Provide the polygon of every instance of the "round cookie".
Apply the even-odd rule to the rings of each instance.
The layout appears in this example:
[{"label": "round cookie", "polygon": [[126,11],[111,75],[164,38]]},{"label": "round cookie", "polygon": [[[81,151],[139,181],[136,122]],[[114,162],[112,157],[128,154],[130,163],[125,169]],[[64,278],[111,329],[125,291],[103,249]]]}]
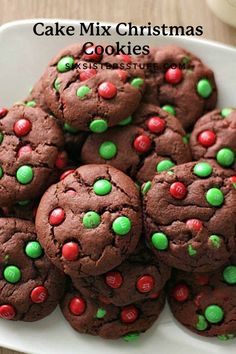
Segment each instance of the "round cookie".
[{"label": "round cookie", "polygon": [[215,108],[217,99],[217,90],[213,72],[201,60],[191,53],[180,47],[170,45],[167,46],[152,48],[150,55],[146,58],[140,57],[139,61],[146,63],[145,76],[146,88],[144,101],[157,104],[178,118],[185,129],[191,129],[197,119],[207,112]]},{"label": "round cookie", "polygon": [[169,296],[169,301],[171,310],[176,319],[183,325],[192,331],[200,335],[211,337],[215,336],[224,341],[236,337],[236,321],[235,317],[236,297],[236,260],[235,258],[214,273],[191,274],[179,271],[175,273],[170,287]]},{"label": "round cookie", "polygon": [[[73,44],[64,49],[52,59],[43,77],[43,84],[45,101],[47,106],[57,118],[79,130],[100,133],[104,131],[109,127],[115,125],[120,121],[126,118],[135,111],[141,99],[144,86],[144,75],[143,70],[136,68],[127,68],[132,62],[132,57],[116,55],[111,56],[96,54],[92,46],[85,50],[91,54],[84,54],[82,44]],[[120,66],[124,66],[124,70],[116,68]]]},{"label": "round cookie", "polygon": [[191,135],[190,145],[194,159],[198,160],[198,159],[202,158],[215,159],[218,163],[220,165],[225,168],[232,168],[236,171],[236,162],[235,158],[236,154],[236,110],[229,108],[222,109],[217,109],[208,113],[199,119],[195,125]]},{"label": "round cookie", "polygon": [[165,303],[165,294],[163,290],[158,298],[146,300],[123,307],[119,307],[109,304],[109,305],[86,298],[83,297],[79,292],[74,289],[69,289],[61,303],[61,309],[66,319],[75,330],[81,333],[85,333],[101,337],[107,339],[115,339],[122,338],[127,341],[132,341],[138,338],[139,334],[149,329],[157,319],[163,308]]},{"label": "round cookie", "polygon": [[203,160],[177,166],[169,171],[156,175],[151,183],[143,187],[145,191],[143,205],[144,226],[148,244],[159,259],[170,266],[190,272],[204,272],[214,270],[226,262],[233,253],[235,248],[235,228],[236,202],[235,177],[233,171],[223,169],[213,161]]},{"label": "round cookie", "polygon": [[48,115],[39,108],[32,108],[21,105],[12,107],[0,120],[0,183],[1,197],[0,206],[8,206],[31,199],[34,199],[42,194],[47,185],[50,178],[61,159],[61,154],[60,150],[63,146],[64,142],[62,132],[54,118]]},{"label": "round cookie", "polygon": [[156,173],[169,168],[175,165],[191,161],[191,155],[184,131],[177,119],[157,106],[146,104],[142,104],[132,116],[132,125],[121,126],[110,129],[106,132],[98,135],[94,134],[89,135],[84,144],[81,151],[81,159],[83,163],[107,163],[121,170],[142,183],[152,179]]},{"label": "round cookie", "polygon": [[34,226],[32,222],[15,218],[0,218],[0,265],[1,269],[0,284],[0,318],[4,318],[10,320],[33,321],[39,320],[49,315],[56,307],[64,291],[64,275],[54,266],[51,263],[44,254],[42,247],[38,241]]},{"label": "round cookie", "polygon": [[36,217],[36,227],[39,239],[46,253],[53,263],[74,279],[81,276],[102,274],[117,266],[133,252],[138,242],[142,226],[139,193],[135,185],[131,179],[120,171],[110,166],[104,165],[85,165],[77,169],[59,182],[48,189],[40,201]]},{"label": "round cookie", "polygon": [[119,266],[104,274],[96,277],[85,277],[81,278],[76,281],[72,280],[73,284],[84,296],[107,303],[107,304],[111,303],[117,306],[124,306],[135,302],[139,302],[148,299],[158,297],[158,295],[165,285],[170,276],[171,270],[170,268],[161,262],[157,261],[156,257],[151,252],[142,242],[140,242],[135,252]]}]

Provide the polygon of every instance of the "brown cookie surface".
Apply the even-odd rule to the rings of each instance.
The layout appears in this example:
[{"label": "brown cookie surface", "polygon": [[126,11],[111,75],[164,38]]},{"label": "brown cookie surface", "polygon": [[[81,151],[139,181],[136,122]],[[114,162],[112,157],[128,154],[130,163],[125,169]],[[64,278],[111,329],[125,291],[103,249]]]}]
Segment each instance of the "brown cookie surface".
[{"label": "brown cookie surface", "polygon": [[142,226],[140,200],[138,191],[132,180],[120,171],[110,166],[104,165],[85,165],[77,169],[60,182],[50,187],[42,198],[37,211],[36,220],[36,227],[40,241],[44,248],[46,253],[53,263],[75,279],[80,276],[97,275],[108,271],[121,263],[129,254],[133,252],[138,242]]},{"label": "brown cookie surface", "polygon": [[11,320],[34,321],[42,319],[51,313],[56,307],[64,291],[64,276],[47,258],[37,238],[34,226],[32,222],[15,218],[0,218],[0,264],[1,268],[0,285],[0,317]]}]

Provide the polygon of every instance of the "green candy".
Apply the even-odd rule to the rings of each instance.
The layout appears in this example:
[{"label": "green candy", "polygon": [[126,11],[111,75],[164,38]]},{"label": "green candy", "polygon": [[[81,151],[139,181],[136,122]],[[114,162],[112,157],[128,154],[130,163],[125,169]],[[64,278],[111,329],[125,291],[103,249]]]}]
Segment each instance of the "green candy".
[{"label": "green candy", "polygon": [[16,173],[16,178],[18,182],[25,185],[31,182],[34,176],[33,169],[29,166],[26,165],[19,167]]},{"label": "green candy", "polygon": [[159,250],[166,250],[168,247],[169,242],[167,237],[164,233],[160,232],[157,232],[152,235],[151,241],[154,247]]},{"label": "green candy", "polygon": [[221,148],[217,153],[216,157],[217,161],[220,165],[224,167],[228,167],[232,165],[234,161],[235,157],[234,151],[228,148]]},{"label": "green candy", "polygon": [[224,269],[223,273],[223,277],[226,283],[227,282],[229,284],[236,284],[236,266],[230,265],[232,266],[228,266]]},{"label": "green candy", "polygon": [[197,84],[197,92],[201,97],[206,98],[210,96],[213,90],[210,82],[208,81],[210,80],[205,79],[201,79]]},{"label": "green candy", "polygon": [[4,173],[2,167],[0,167],[0,179],[3,177]]},{"label": "green candy", "polygon": [[103,119],[98,119],[94,120],[90,123],[89,128],[93,133],[101,133],[107,130],[108,126],[107,122]]},{"label": "green candy", "polygon": [[100,308],[97,310],[96,317],[96,318],[101,319],[104,317],[105,317],[106,313],[106,310],[102,308]]},{"label": "green candy", "polygon": [[171,105],[165,105],[161,107],[163,110],[170,114],[175,116],[176,115],[176,111],[174,107]]},{"label": "green candy", "polygon": [[35,259],[41,257],[43,250],[39,242],[35,241],[32,241],[28,242],[25,248],[25,252],[28,257]]},{"label": "green candy", "polygon": [[89,229],[96,228],[100,223],[101,219],[99,214],[93,211],[90,211],[86,213],[83,218],[83,224],[85,228]]},{"label": "green candy", "polygon": [[191,246],[193,245],[188,245],[188,253],[190,257],[191,255],[191,257],[196,255],[197,253],[197,251]]},{"label": "green candy", "polygon": [[26,106],[31,107],[35,107],[36,105],[36,103],[33,99],[32,101],[28,101],[26,104]]},{"label": "green candy", "polygon": [[30,200],[21,200],[23,201],[18,201],[18,205],[21,206],[27,206],[30,202]]},{"label": "green candy", "polygon": [[127,342],[132,342],[138,339],[140,335],[140,333],[138,332],[132,332],[134,333],[129,333],[123,336],[122,335],[122,339],[126,341]]},{"label": "green candy", "polygon": [[80,98],[82,99],[86,97],[91,90],[88,86],[84,85],[80,87],[79,87],[76,92],[76,95]]},{"label": "green candy", "polygon": [[68,132],[72,134],[74,134],[78,133],[79,130],[75,128],[67,123],[65,123],[63,127],[64,131]]},{"label": "green candy", "polygon": [[112,226],[113,231],[117,234],[121,236],[123,236],[129,233],[132,227],[131,222],[129,218],[125,216],[120,216],[113,221]]},{"label": "green candy", "polygon": [[143,185],[142,190],[142,194],[144,195],[150,190],[151,186],[151,181],[148,181]]},{"label": "green candy", "polygon": [[13,284],[18,282],[21,278],[21,273],[20,269],[16,266],[11,265],[6,267],[3,273],[3,275],[6,281]]},{"label": "green candy", "polygon": [[233,334],[222,334],[224,335],[219,335],[216,337],[220,340],[224,341],[229,340],[235,338],[235,335]]},{"label": "green candy", "polygon": [[0,145],[2,143],[4,136],[4,135],[1,131],[0,133]]},{"label": "green candy", "polygon": [[142,78],[137,77],[137,78],[132,79],[132,81],[130,83],[132,86],[138,89],[143,85],[144,81]]},{"label": "green candy", "polygon": [[207,322],[204,316],[202,315],[198,315],[198,323],[196,325],[197,330],[202,331],[206,330],[206,329],[208,326]]},{"label": "green candy", "polygon": [[53,84],[55,90],[58,92],[60,88],[60,81],[58,77],[54,82],[54,86]]},{"label": "green candy", "polygon": [[184,144],[188,144],[190,140],[191,134],[192,133],[187,133],[184,137],[183,135],[182,141],[183,139]]},{"label": "green candy", "polygon": [[213,247],[218,248],[220,247],[221,243],[221,238],[217,235],[211,235],[209,238],[210,241],[213,246]]},{"label": "green candy", "polygon": [[106,195],[110,193],[112,188],[112,184],[108,180],[104,179],[99,179],[101,180],[96,181],[93,186],[93,190],[96,195],[102,196]]},{"label": "green candy", "polygon": [[194,174],[198,176],[199,177],[207,177],[211,175],[213,170],[212,166],[208,163],[204,162],[200,162],[195,165],[193,170]]},{"label": "green candy", "polygon": [[158,163],[156,167],[156,171],[159,173],[163,171],[166,171],[175,166],[175,165],[171,160],[165,159],[167,160],[163,160]]},{"label": "green candy", "polygon": [[132,116],[128,116],[128,117],[119,122],[118,125],[123,126],[125,126],[131,123],[132,121]]},{"label": "green candy", "polygon": [[220,323],[224,316],[224,314],[223,310],[220,306],[216,305],[211,305],[206,308],[204,313],[206,318],[208,322],[213,323]]},{"label": "green candy", "polygon": [[57,70],[60,72],[66,72],[72,69],[72,68],[74,64],[74,59],[72,57],[68,56],[61,58],[59,62],[57,64]]},{"label": "green candy", "polygon": [[224,201],[224,196],[221,190],[217,188],[212,188],[208,190],[206,194],[206,199],[209,204],[213,206],[221,206]]},{"label": "green candy", "polygon": [[117,153],[117,145],[110,141],[106,141],[102,143],[99,148],[99,154],[103,159],[108,160],[112,159]]},{"label": "green candy", "polygon": [[225,108],[221,110],[221,114],[223,118],[226,118],[232,111],[233,113],[233,109],[231,108]]}]

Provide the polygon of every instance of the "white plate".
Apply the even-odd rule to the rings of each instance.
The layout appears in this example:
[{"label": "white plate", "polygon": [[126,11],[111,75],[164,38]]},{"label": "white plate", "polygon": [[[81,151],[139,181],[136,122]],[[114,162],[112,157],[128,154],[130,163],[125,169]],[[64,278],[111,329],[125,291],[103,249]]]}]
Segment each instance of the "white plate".
[{"label": "white plate", "polygon": [[[74,353],[91,354],[95,353],[104,354],[142,354],[146,353],[151,354],[157,353],[164,354],[208,354],[218,353],[231,354],[235,353],[236,341],[222,342],[216,339],[206,339],[193,334],[185,329],[174,321],[167,307],[154,326],[135,343],[126,343],[122,340],[114,341],[107,341],[87,335],[81,335],[75,332],[64,319],[58,309],[49,317],[36,323],[17,322],[0,320],[0,346],[7,347],[24,352],[36,354],[70,354]],[[39,77],[48,61],[59,49],[77,40],[85,42],[90,37],[37,37],[32,33],[33,20],[10,23],[0,27],[0,75],[1,79],[0,92],[0,106],[8,106],[24,98],[28,93],[29,89]],[[158,45],[174,43],[182,46],[193,52],[201,58],[214,70],[219,90],[219,106],[225,107],[236,106],[236,49],[213,42],[184,38],[162,37],[130,38],[126,37],[123,42],[130,40],[134,43]],[[60,20],[61,24],[77,26],[76,21]],[[121,40],[114,34],[111,42]],[[57,20],[42,20],[49,24]]]}]

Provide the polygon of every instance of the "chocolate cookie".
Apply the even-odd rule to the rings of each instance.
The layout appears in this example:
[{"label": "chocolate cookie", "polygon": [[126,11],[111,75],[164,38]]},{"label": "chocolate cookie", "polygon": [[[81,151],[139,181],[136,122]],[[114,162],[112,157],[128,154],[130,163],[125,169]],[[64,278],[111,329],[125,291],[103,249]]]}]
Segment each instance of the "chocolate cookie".
[{"label": "chocolate cookie", "polygon": [[[127,60],[131,65],[132,57],[116,55],[110,56],[95,53],[93,46],[85,50],[91,54],[84,54],[82,44],[73,44],[63,50],[52,59],[43,77],[43,84],[45,101],[47,106],[53,113],[58,118],[72,126],[76,129],[98,133],[105,131],[108,127],[116,125],[120,121],[132,114],[138,106],[141,99],[144,86],[144,75],[143,70],[134,68],[128,69]],[[125,66],[125,70],[117,69],[121,65]],[[112,69],[115,65],[116,69]]]},{"label": "chocolate cookie", "polygon": [[39,108],[32,108],[21,105],[15,106],[8,111],[1,117],[0,122],[0,187],[1,195],[0,206],[9,206],[19,202],[23,202],[29,199],[34,199],[42,194],[53,172],[54,167],[58,165],[61,154],[59,150],[64,146],[63,135],[54,118],[50,116]]},{"label": "chocolate cookie", "polygon": [[0,208],[0,216],[3,217],[12,217],[19,218],[21,219],[34,221],[36,213],[39,200],[27,200],[25,201],[16,203],[16,204],[9,207],[4,207]]},{"label": "chocolate cookie", "polygon": [[185,129],[191,129],[197,119],[207,112],[215,108],[217,99],[217,90],[213,72],[196,56],[182,48],[172,45],[168,46],[153,48],[150,54],[147,58],[140,57],[139,61],[146,64],[145,76],[146,86],[144,101],[157,104],[170,113],[176,116],[180,121]]},{"label": "chocolate cookie", "polygon": [[40,244],[37,239],[33,222],[12,218],[0,218],[0,265],[1,269],[0,284],[0,317],[10,320],[35,321],[43,318],[49,315],[56,307],[64,291],[64,276],[46,257]]},{"label": "chocolate cookie", "polygon": [[29,95],[23,101],[26,106],[31,107],[38,107],[42,109],[43,111],[49,113],[47,114],[51,114],[51,113],[46,104],[44,94],[43,82],[42,77],[41,77],[30,91]]},{"label": "chocolate cookie", "polygon": [[227,340],[236,336],[236,320],[235,316],[236,300],[236,259],[235,257],[219,270],[214,273],[191,274],[182,272],[175,272],[171,285],[169,295],[169,301],[172,313],[178,321],[192,331],[203,336],[216,336],[221,340]]},{"label": "chocolate cookie", "polygon": [[228,108],[221,109],[223,110],[217,109],[208,113],[199,119],[195,125],[191,135],[190,144],[193,156],[196,160],[202,158],[215,159],[218,163],[220,165],[225,168],[234,168],[236,171],[236,163],[235,159],[236,149],[236,110]]},{"label": "chocolate cookie", "polygon": [[117,266],[133,252],[138,242],[142,226],[139,193],[133,181],[126,175],[112,167],[105,165],[87,165],[79,168],[70,174],[60,182],[50,187],[42,198],[37,211],[36,220],[36,227],[40,241],[45,249],[46,253],[54,264],[76,280],[79,276],[102,274]]},{"label": "chocolate cookie", "polygon": [[236,202],[235,177],[231,177],[234,171],[223,169],[214,162],[206,160],[179,165],[169,171],[155,176],[152,182],[144,186],[145,193],[143,207],[144,226],[148,243],[158,258],[170,266],[187,271],[201,272],[212,271],[225,263],[235,250],[236,210]]},{"label": "chocolate cookie", "polygon": [[121,337],[127,341],[133,341],[138,337],[140,333],[145,331],[150,328],[157,319],[163,308],[165,301],[165,294],[163,290],[158,298],[136,303],[123,307],[119,307],[109,304],[109,305],[89,299],[84,298],[78,291],[72,289],[67,292],[61,304],[62,311],[65,317],[70,324],[76,331],[102,337],[106,339],[117,339]]},{"label": "chocolate cookie", "polygon": [[134,114],[132,124],[113,128],[106,132],[98,135],[94,134],[89,135],[84,144],[81,151],[81,160],[85,163],[107,163],[121,170],[142,183],[153,179],[154,175],[175,165],[191,161],[191,156],[190,149],[187,143],[184,130],[176,118],[154,105],[142,104]]},{"label": "chocolate cookie", "polygon": [[117,306],[124,306],[131,303],[143,301],[143,300],[158,297],[159,292],[162,290],[170,276],[171,271],[169,267],[158,261],[148,248],[144,244],[140,242],[135,252],[125,261],[121,265],[105,274],[95,277],[85,277],[81,278],[76,281],[72,280],[73,284],[85,297],[89,297],[93,299],[102,301],[108,304],[111,303]]}]

